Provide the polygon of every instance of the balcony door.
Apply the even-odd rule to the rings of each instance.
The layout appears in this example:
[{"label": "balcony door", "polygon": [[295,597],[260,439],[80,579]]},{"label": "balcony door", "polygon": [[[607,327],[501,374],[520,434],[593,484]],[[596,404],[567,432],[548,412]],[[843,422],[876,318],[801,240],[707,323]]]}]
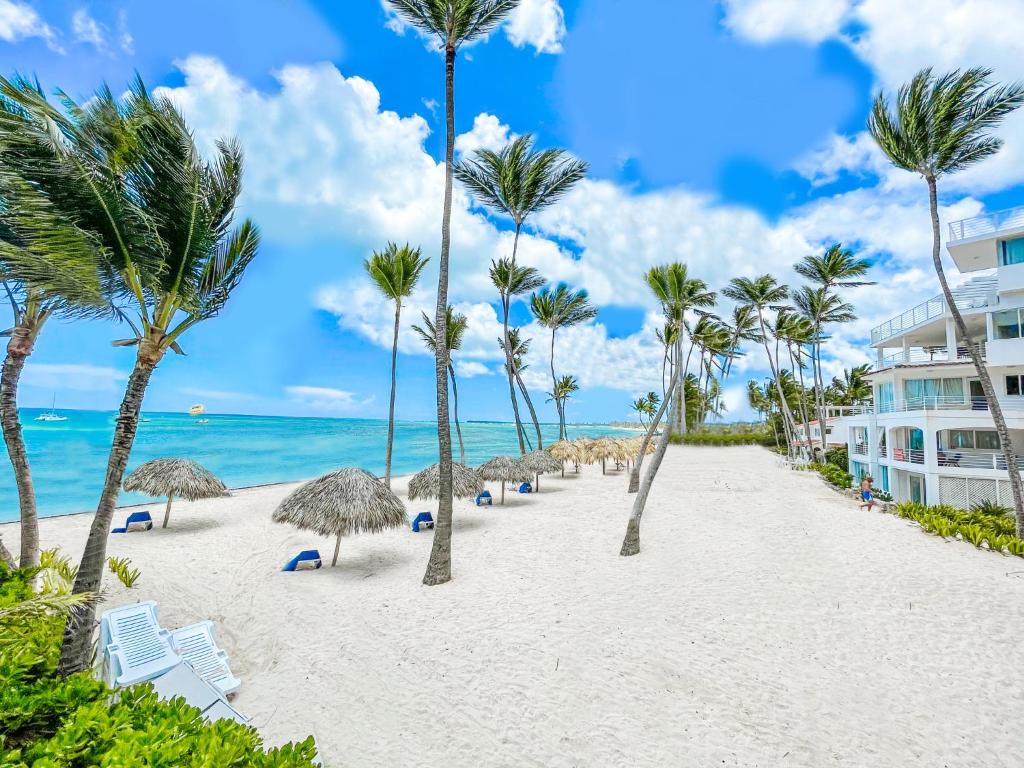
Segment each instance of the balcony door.
[{"label": "balcony door", "polygon": [[969,380],[970,397],[972,410],[988,410],[988,405],[979,379],[975,378]]}]

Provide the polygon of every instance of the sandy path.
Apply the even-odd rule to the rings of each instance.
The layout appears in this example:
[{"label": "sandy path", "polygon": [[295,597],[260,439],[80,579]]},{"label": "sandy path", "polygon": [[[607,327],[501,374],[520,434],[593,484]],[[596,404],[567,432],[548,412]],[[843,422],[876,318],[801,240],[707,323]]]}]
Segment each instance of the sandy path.
[{"label": "sandy path", "polygon": [[[312,545],[329,555],[330,543],[268,522],[271,509],[291,487],[279,486],[239,492],[231,499],[176,508],[171,530],[111,538],[111,553],[130,556],[144,574],[134,591],[112,588],[109,604],[152,598],[160,601],[166,627],[211,617],[244,685],[235,702],[273,742],[314,733],[328,766],[1022,766],[1024,757],[1018,726],[1024,716],[1024,562],[927,536],[898,517],[862,511],[811,475],[780,470],[773,455],[759,448],[672,448],[644,518],[640,557],[617,557],[629,507],[624,478],[587,467],[580,477],[546,478],[535,497],[511,496],[508,506],[478,510],[462,501],[456,511],[454,582],[431,590],[420,586],[431,536],[402,531],[344,541],[339,567],[290,575],[277,570],[290,554]],[[43,521],[43,541],[79,551],[89,521],[85,516]],[[6,526],[5,540],[15,544],[14,526]]]}]

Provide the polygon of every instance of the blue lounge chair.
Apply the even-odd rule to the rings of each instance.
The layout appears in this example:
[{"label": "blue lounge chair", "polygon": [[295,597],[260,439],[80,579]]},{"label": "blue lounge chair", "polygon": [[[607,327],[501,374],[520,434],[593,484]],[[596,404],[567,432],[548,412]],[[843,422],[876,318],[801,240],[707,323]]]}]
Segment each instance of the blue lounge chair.
[{"label": "blue lounge chair", "polygon": [[412,532],[419,532],[421,528],[428,529],[433,529],[435,525],[431,513],[427,512],[419,513],[412,523]]},{"label": "blue lounge chair", "polygon": [[124,527],[120,528],[116,528],[111,531],[113,533],[124,533],[136,531],[147,531],[153,529],[153,521],[148,511],[133,512],[128,516]]},{"label": "blue lounge chair", "polygon": [[493,498],[488,490],[485,490],[475,497],[475,504],[478,506],[489,505],[493,505]]},{"label": "blue lounge chair", "polygon": [[532,493],[533,489],[531,484],[528,482],[524,482],[519,486],[518,492],[522,494],[528,493]]},{"label": "blue lounge chair", "polygon": [[323,566],[319,550],[306,550],[301,552],[286,563],[282,570],[283,571],[291,572],[299,570],[317,569]]}]

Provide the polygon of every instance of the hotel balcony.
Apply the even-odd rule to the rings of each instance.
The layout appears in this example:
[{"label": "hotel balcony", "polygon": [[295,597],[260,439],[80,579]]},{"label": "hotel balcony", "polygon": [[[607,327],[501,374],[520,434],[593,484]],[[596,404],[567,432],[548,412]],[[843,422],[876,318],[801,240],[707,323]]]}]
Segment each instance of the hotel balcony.
[{"label": "hotel balcony", "polygon": [[[921,344],[917,337],[930,337],[934,335],[937,346],[945,343],[944,323],[939,322],[948,315],[945,299],[941,294],[908,310],[871,330],[871,346],[881,346],[884,341],[901,337],[911,337],[911,343]],[[982,309],[997,305],[998,278],[994,276],[975,277],[953,290],[955,304],[963,312],[976,309]],[[984,317],[976,317],[980,322],[976,323],[982,337],[984,336]]]},{"label": "hotel balcony", "polygon": [[[956,356],[952,357],[946,347],[934,347],[917,347],[891,354],[883,357],[872,364],[872,370],[876,371],[897,366],[914,365],[927,365],[939,363],[970,363],[971,359],[966,346],[957,346]],[[985,342],[980,342],[982,358],[984,361],[987,352]]]}]

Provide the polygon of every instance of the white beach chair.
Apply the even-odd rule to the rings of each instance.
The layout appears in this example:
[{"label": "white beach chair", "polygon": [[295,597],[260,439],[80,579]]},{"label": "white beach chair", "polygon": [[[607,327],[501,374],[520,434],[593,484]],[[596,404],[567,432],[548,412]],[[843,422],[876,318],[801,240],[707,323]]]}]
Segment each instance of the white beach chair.
[{"label": "white beach chair", "polygon": [[204,621],[171,632],[170,638],[173,649],[192,666],[200,677],[217,688],[224,696],[238,691],[241,682],[233,676],[228,665],[229,659],[226,653],[216,645],[213,635],[213,626],[211,621]]},{"label": "white beach chair", "polygon": [[248,725],[250,721],[231,706],[214,686],[201,678],[188,662],[183,662],[161,676],[151,681],[155,691],[160,699],[169,700],[178,697],[182,698],[189,704],[199,709],[206,720],[210,722],[223,719],[231,719],[244,725]]},{"label": "white beach chair", "polygon": [[171,645],[168,633],[159,626],[157,604],[153,601],[146,601],[103,612],[101,619],[101,635],[100,642],[104,659],[104,678],[111,687],[125,686],[150,680],[166,672],[182,661]]}]

